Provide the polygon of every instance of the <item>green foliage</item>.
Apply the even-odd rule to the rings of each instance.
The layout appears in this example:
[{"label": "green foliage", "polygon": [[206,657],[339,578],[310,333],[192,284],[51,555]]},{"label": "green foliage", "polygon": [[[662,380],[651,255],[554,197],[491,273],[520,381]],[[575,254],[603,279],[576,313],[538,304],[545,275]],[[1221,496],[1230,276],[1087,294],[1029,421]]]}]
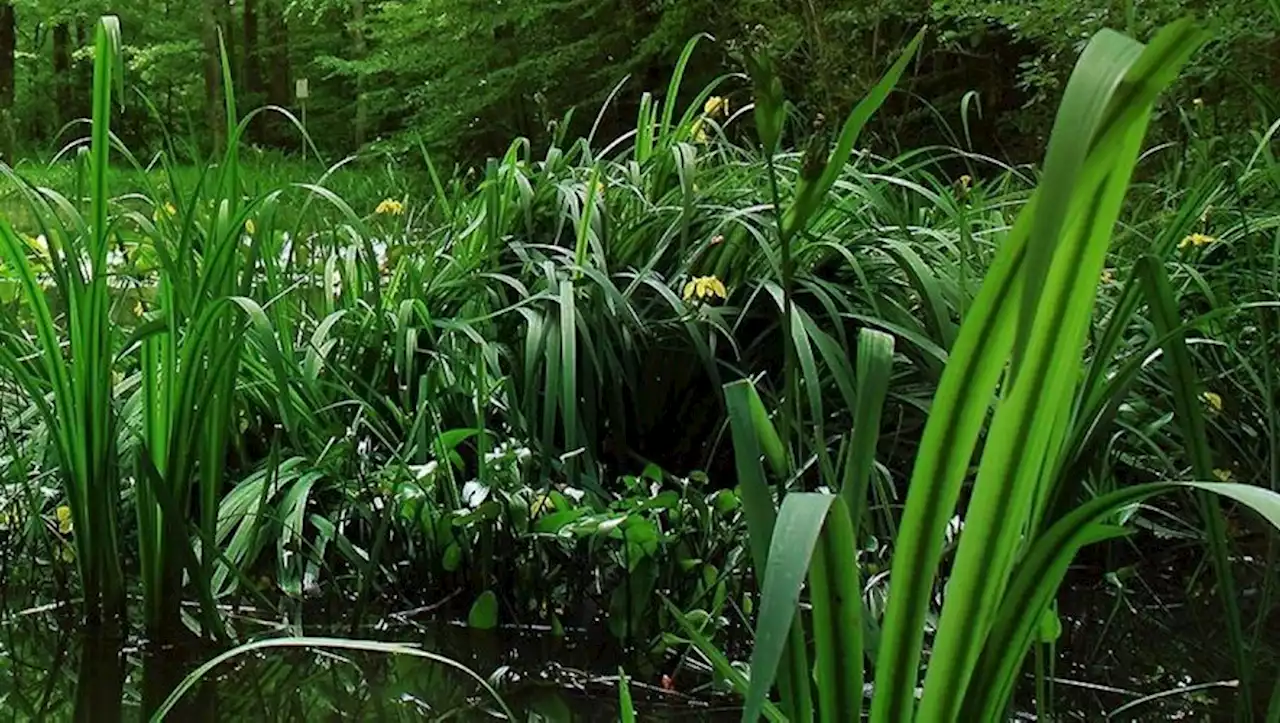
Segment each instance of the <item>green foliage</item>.
[{"label": "green foliage", "polygon": [[[1047,156],[1044,180],[1013,226],[962,325],[928,417],[896,543],[894,583],[875,660],[871,720],[995,720],[1006,714],[1023,659],[1073,556],[1082,546],[1124,534],[1106,521],[1137,499],[1180,488],[1174,483],[1131,486],[1097,498],[1057,519],[1041,536],[1033,536],[1058,485],[1063,443],[1071,437],[1071,408],[1100,271],[1155,98],[1206,36],[1186,21],[1168,26],[1146,48],[1118,34],[1100,32],[1085,50],[1065,94]],[[860,718],[863,651],[858,615],[839,618],[832,612],[863,602],[857,580],[832,588],[832,571],[856,569],[846,507],[839,496],[789,493],[778,516],[752,528],[756,548],[770,544],[744,720],[757,720],[783,658],[801,666],[777,675],[782,705],[793,720],[813,718],[795,684],[810,687],[802,635],[795,635],[804,571],[809,570],[820,714],[825,721]],[[1178,329],[1172,294],[1159,266],[1143,258],[1157,330],[1171,337],[1166,352],[1175,371],[1181,424],[1193,448],[1194,474],[1211,475],[1194,375]],[[1213,492],[1244,504],[1280,526],[1280,494],[1256,487],[1195,482],[1186,485],[1200,490],[1225,605],[1233,612],[1227,625],[1242,676],[1251,670],[1240,630],[1220,513],[1207,497]],[[924,628],[948,518],[954,509],[993,396],[999,392],[929,654],[922,694],[917,694],[918,669],[924,657]],[[763,415],[734,417],[742,483],[755,488],[763,482],[756,441],[772,434]],[[1243,684],[1238,711],[1250,710],[1249,685]],[[730,400],[743,398],[741,386],[725,388]]]},{"label": "green foliage", "polygon": [[[328,155],[361,149],[403,160],[422,141],[443,158],[470,164],[501,153],[512,137],[526,137],[542,148],[558,136],[585,134],[593,128],[611,138],[626,128],[641,90],[653,90],[675,70],[683,43],[697,33],[710,33],[731,56],[765,51],[777,64],[775,76],[804,118],[842,117],[869,92],[880,72],[925,24],[933,28],[906,89],[930,101],[927,109],[897,104],[895,117],[872,125],[877,142],[920,146],[943,142],[997,155],[1031,156],[1050,127],[1045,100],[1057,94],[1083,41],[1102,27],[1120,27],[1137,38],[1186,13],[1211,14],[1218,34],[1212,49],[1194,61],[1175,97],[1183,108],[1199,97],[1214,110],[1213,123],[1238,146],[1249,132],[1249,113],[1275,114],[1280,103],[1270,89],[1275,28],[1276,6],[1268,0],[1232,0],[1212,6],[1173,0],[1141,5],[1040,0],[955,0],[945,3],[815,0],[797,6],[772,0],[732,3],[557,0],[497,4],[472,0],[203,0],[186,4],[135,2],[110,7],[131,31],[123,50],[130,82],[170,121],[165,129],[130,94],[118,130],[135,150],[161,148],[164,131],[175,133],[184,149],[198,153],[211,145],[206,130],[217,113],[217,27],[226,39],[236,92],[250,108],[269,102],[299,117],[304,104],[294,96],[294,81],[308,79],[307,131]],[[43,0],[13,0],[17,43],[11,51],[0,46],[0,77],[8,59],[15,81],[12,134],[27,152],[47,150],[64,124],[91,112],[84,89],[91,69],[91,21],[107,8],[96,0],[54,3]],[[290,121],[273,113],[253,122],[247,133],[253,143],[301,150],[306,142]],[[701,52],[684,71],[699,86],[725,71],[725,52]],[[1158,132],[1177,135],[1176,115],[1159,113]],[[798,145],[813,131],[798,125],[791,130]],[[597,118],[596,112],[611,95],[615,102]],[[625,80],[627,90],[613,97],[612,89]]]},{"label": "green foliage", "polygon": [[[1272,392],[1276,172],[1267,135],[1252,155],[1223,155],[1205,110],[1179,115],[1192,142],[1150,154],[1143,172],[1163,176],[1125,196],[1157,95],[1202,36],[1180,23],[1145,47],[1110,32],[1097,36],[1066,94],[1042,175],[955,150],[924,148],[886,158],[864,148],[894,120],[939,47],[915,27],[877,65],[891,70],[847,103],[844,130],[832,140],[787,105],[803,53],[770,58],[787,35],[732,37],[754,77],[723,75],[723,53],[700,38],[665,47],[662,33],[766,6],[755,2],[703,16],[656,5],[629,52],[602,14],[540,44],[533,31],[556,18],[551,5],[396,16],[426,3],[368,3],[359,61],[325,58],[309,125],[323,145],[348,143],[332,108],[354,86],[367,92],[364,120],[415,155],[402,165],[342,164],[327,168],[251,148],[251,138],[273,142],[272,110],[239,117],[235,92],[218,97],[226,144],[213,163],[181,165],[188,151],[218,145],[209,131],[187,146],[157,134],[155,162],[144,165],[120,142],[106,164],[113,54],[97,50],[96,118],[84,153],[7,174],[0,301],[7,327],[0,399],[22,411],[6,417],[1,530],[35,550],[69,550],[90,607],[137,580],[151,637],[183,621],[182,599],[195,599],[200,633],[219,638],[236,604],[248,600],[286,620],[310,619],[314,597],[334,596],[353,626],[397,597],[484,628],[544,624],[556,635],[594,624],[631,647],[660,654],[691,640],[717,679],[747,693],[751,714],[848,721],[862,705],[862,678],[875,682],[877,716],[907,712],[925,659],[926,719],[988,719],[1003,710],[1072,558],[1080,548],[1191,510],[1213,560],[1213,582],[1232,607],[1234,505],[1270,510],[1279,423]],[[573,33],[590,31],[621,60],[675,69],[647,94],[619,91],[598,125],[584,117],[528,140],[515,102]],[[468,104],[475,129],[428,104],[393,119],[418,100],[382,94],[398,73],[437,74],[455,89],[430,104]],[[1222,615],[1242,682],[1241,710],[1262,696],[1247,680],[1257,627],[1238,609]],[[297,30],[358,12],[350,3],[313,2],[288,7],[293,39],[338,46]],[[604,103],[618,67],[554,88],[562,107]],[[463,86],[492,48],[515,54],[514,69],[492,96]],[[717,648],[754,625],[758,634],[751,678]],[[864,586],[881,597],[887,550],[914,569],[896,570],[888,608],[860,604]],[[439,30],[490,33],[481,49],[425,42]],[[448,171],[439,160],[499,147],[482,171]],[[1137,503],[1175,488],[1196,493],[1159,511]],[[1158,481],[1232,476],[1262,485],[1174,485]],[[236,91],[237,51],[228,45],[218,82]],[[414,63],[454,53],[459,69]],[[398,64],[381,55],[395,45],[415,53]],[[151,129],[175,119],[155,101]],[[957,546],[957,501],[969,499]],[[186,79],[204,103],[200,68]],[[62,570],[57,554],[31,571]],[[438,609],[437,591],[459,591]],[[62,489],[42,492],[52,471]],[[169,691],[143,695],[149,709]]]}]

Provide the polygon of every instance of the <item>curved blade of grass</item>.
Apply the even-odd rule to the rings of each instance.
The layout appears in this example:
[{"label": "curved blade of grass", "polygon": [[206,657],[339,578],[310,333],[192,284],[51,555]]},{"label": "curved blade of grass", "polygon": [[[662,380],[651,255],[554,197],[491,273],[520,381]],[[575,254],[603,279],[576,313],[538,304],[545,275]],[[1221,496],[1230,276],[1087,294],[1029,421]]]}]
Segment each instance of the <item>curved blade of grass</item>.
[{"label": "curved blade of grass", "polygon": [[150,720],[154,723],[161,722],[187,692],[216,667],[237,657],[263,650],[279,648],[299,649],[304,648],[335,649],[408,656],[432,661],[454,669],[473,679],[496,703],[509,720],[516,720],[515,716],[502,698],[485,679],[461,663],[447,657],[406,645],[376,641],[315,637],[292,637],[254,641],[238,646],[215,657],[202,665],[186,677],[152,715]]},{"label": "curved blade of grass", "polygon": [[[749,682],[746,676],[730,662],[723,652],[718,649],[685,614],[666,597],[660,596],[667,610],[678,623],[695,647],[706,656],[717,673],[724,677],[739,694],[745,695],[749,687]],[[786,723],[789,719],[771,702],[766,700],[763,704],[762,710],[765,717],[773,723]]]},{"label": "curved blade of grass", "polygon": [[1073,510],[1048,529],[1028,551],[1011,581],[965,698],[960,720],[995,720],[1001,718],[1018,679],[1022,664],[1042,614],[1052,601],[1074,556],[1082,547],[1126,533],[1123,529],[1103,524],[1107,518],[1125,508],[1154,495],[1188,487],[1201,493],[1225,496],[1254,510],[1275,528],[1280,529],[1280,495],[1268,489],[1242,484],[1201,482],[1171,483],[1165,482],[1127,487],[1094,499]]},{"label": "curved blade of grass", "polygon": [[920,297],[924,313],[925,328],[930,332],[934,340],[943,348],[950,348],[955,338],[955,327],[945,302],[937,277],[925,262],[908,244],[891,240],[884,245],[884,251],[891,256],[906,275],[912,286]]}]

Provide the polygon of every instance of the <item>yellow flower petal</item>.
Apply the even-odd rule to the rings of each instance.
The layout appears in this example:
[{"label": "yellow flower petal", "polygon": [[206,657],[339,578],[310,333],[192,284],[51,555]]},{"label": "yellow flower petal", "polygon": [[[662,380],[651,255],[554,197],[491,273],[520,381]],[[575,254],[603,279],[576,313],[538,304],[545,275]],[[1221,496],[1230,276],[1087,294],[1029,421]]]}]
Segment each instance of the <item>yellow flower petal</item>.
[{"label": "yellow flower petal", "polygon": [[72,531],[73,525],[71,509],[66,505],[61,505],[56,510],[56,517],[58,522],[59,532],[63,534],[68,534]]},{"label": "yellow flower petal", "polygon": [[245,230],[248,235],[254,235],[256,231],[256,226],[251,218],[245,221]]},{"label": "yellow flower petal", "polygon": [[1221,412],[1223,408],[1223,401],[1220,395],[1214,392],[1206,391],[1201,393],[1200,398],[1213,412]]},{"label": "yellow flower petal", "polygon": [[714,298],[723,299],[727,298],[727,290],[723,283],[716,276],[696,277],[687,282],[684,288],[684,297],[686,301],[695,300],[703,301]]},{"label": "yellow flower petal", "polygon": [[1201,233],[1193,233],[1183,238],[1178,245],[1178,249],[1184,249],[1190,246],[1198,247],[1208,245],[1216,242],[1217,238]]},{"label": "yellow flower petal", "polygon": [[723,282],[713,275],[708,281],[710,292],[721,299],[727,299],[727,290]]},{"label": "yellow flower petal", "polygon": [[712,96],[704,103],[704,114],[710,117],[715,117],[719,115],[728,115],[729,109],[729,105],[726,98],[719,96]]},{"label": "yellow flower petal", "polygon": [[375,214],[382,215],[391,215],[398,216],[404,214],[404,206],[402,202],[394,199],[385,199],[375,208]]},{"label": "yellow flower petal", "polygon": [[1214,477],[1223,482],[1227,482],[1231,480],[1233,476],[1231,471],[1226,469],[1219,469],[1221,468],[1212,470]]},{"label": "yellow flower petal", "polygon": [[549,495],[543,494],[536,498],[530,508],[530,512],[531,516],[536,517],[544,513],[554,509],[555,506]]},{"label": "yellow flower petal", "polygon": [[695,120],[691,126],[690,134],[694,141],[698,143],[704,143],[708,142],[709,138],[702,119],[700,118]]}]

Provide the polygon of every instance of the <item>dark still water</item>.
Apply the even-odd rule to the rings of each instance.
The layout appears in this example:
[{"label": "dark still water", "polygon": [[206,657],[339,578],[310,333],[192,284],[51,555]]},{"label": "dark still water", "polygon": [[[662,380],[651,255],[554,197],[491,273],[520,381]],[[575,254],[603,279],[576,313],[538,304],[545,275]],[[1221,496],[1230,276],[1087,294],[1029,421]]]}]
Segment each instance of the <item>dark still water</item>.
[{"label": "dark still water", "polygon": [[[413,656],[345,649],[279,647],[245,653],[216,667],[190,690],[164,720],[188,722],[211,721],[490,721],[503,719],[500,707],[476,680],[445,664]],[[0,635],[0,720],[135,722],[196,667],[221,651],[195,647],[149,650],[116,635],[78,631],[51,611],[25,612],[11,616]],[[510,630],[483,632],[455,625],[408,626],[383,624],[356,632],[356,637],[394,642],[445,655],[473,670],[499,693],[518,721],[619,721],[618,665],[624,653],[605,642]],[[707,691],[697,695],[664,689],[658,669],[632,661],[626,664],[639,719],[663,721],[738,721],[741,710]],[[657,685],[640,679],[644,668],[656,678]],[[351,635],[350,628],[328,633]]]},{"label": "dark still water", "polygon": [[[1194,548],[1186,547],[1139,559],[1090,560],[1075,567],[1058,598],[1062,632],[1053,648],[1044,647],[1040,666],[1029,656],[1011,720],[1086,721],[1232,720],[1239,689],[1224,630],[1222,608],[1211,575],[1196,573]],[[713,687],[710,671],[675,646],[661,656],[648,657],[622,647],[604,630],[555,636],[545,629],[472,630],[459,623],[423,622],[411,615],[386,616],[360,627],[289,623],[243,610],[229,615],[241,640],[277,639],[302,628],[306,634],[396,643],[447,657],[473,671],[498,693],[520,722],[619,721],[619,666],[627,669],[639,721],[738,721],[741,715],[736,699]],[[501,708],[481,683],[447,664],[410,655],[339,648],[276,647],[248,652],[217,666],[183,697],[165,721],[501,721]],[[77,630],[72,607],[46,606],[8,612],[0,622],[0,721],[138,721],[193,670],[226,650],[192,646],[152,649],[135,638]],[[1280,619],[1257,611],[1270,595],[1256,566],[1241,560],[1240,608],[1253,639],[1256,679],[1251,720],[1265,720],[1278,669],[1275,640],[1280,639]],[[744,660],[749,652],[743,647],[733,656]]]}]

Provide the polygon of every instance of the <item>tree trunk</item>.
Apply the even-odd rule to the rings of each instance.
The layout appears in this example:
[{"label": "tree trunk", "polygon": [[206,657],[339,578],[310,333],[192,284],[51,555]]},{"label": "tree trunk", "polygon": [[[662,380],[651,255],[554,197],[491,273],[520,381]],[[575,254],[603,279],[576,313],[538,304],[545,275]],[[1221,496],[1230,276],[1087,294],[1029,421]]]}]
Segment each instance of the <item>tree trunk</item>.
[{"label": "tree trunk", "polygon": [[12,108],[15,96],[16,21],[14,8],[11,2],[0,2],[0,107],[7,109]]},{"label": "tree trunk", "polygon": [[[243,0],[242,7],[243,16],[242,65],[242,80],[247,96],[244,102],[248,108],[257,108],[263,104],[265,91],[262,61],[260,54],[259,31],[258,0]],[[260,115],[251,123],[248,132],[254,140],[261,141],[265,136],[263,119]]]},{"label": "tree trunk", "polygon": [[225,140],[225,129],[222,106],[219,48],[216,20],[217,11],[215,6],[220,0],[203,0],[202,39],[204,50],[205,117],[207,126],[212,132],[215,154],[224,148]]},{"label": "tree trunk", "polygon": [[[267,28],[267,46],[265,54],[269,70],[269,81],[267,89],[267,99],[269,104],[288,109],[291,105],[291,71],[289,58],[288,29],[284,12],[285,6],[284,0],[265,0],[263,7]],[[273,139],[278,144],[286,143],[292,127],[277,116],[272,119]]]},{"label": "tree trunk", "polygon": [[[356,86],[356,114],[354,130],[354,143],[357,150],[365,145],[368,122],[368,109],[363,75],[358,71],[355,78]],[[363,60],[367,53],[367,47],[364,24],[364,0],[351,0],[353,19],[352,25],[354,52],[357,60]]]},{"label": "tree trunk", "polygon": [[259,22],[257,6],[259,0],[243,0],[243,73],[245,86],[249,94],[256,97],[253,101],[255,105],[261,101],[260,97],[264,91],[264,84],[262,76],[262,64],[259,52]]},{"label": "tree trunk", "polygon": [[64,125],[74,119],[77,115],[73,106],[72,96],[71,57],[70,45],[71,41],[70,27],[65,21],[53,27],[52,35],[54,80],[54,97],[56,108],[55,115],[60,125]]},{"label": "tree trunk", "polygon": [[15,97],[16,22],[14,7],[11,1],[0,2],[0,154],[5,162],[12,164],[14,160],[14,148],[16,137],[13,109]]},{"label": "tree trunk", "polygon": [[[73,63],[72,100],[77,110],[77,117],[88,117],[92,115],[92,93],[87,91],[93,87],[93,61],[83,62]],[[91,48],[95,45],[96,22],[86,19],[82,19],[76,24],[77,34],[73,48],[73,56],[75,48]]]},{"label": "tree trunk", "polygon": [[222,34],[222,43],[226,53],[228,66],[233,72],[233,82],[240,82],[238,76],[235,72],[238,68],[236,47],[236,35],[232,30],[234,26],[231,8],[227,0],[215,0],[215,21]]}]

